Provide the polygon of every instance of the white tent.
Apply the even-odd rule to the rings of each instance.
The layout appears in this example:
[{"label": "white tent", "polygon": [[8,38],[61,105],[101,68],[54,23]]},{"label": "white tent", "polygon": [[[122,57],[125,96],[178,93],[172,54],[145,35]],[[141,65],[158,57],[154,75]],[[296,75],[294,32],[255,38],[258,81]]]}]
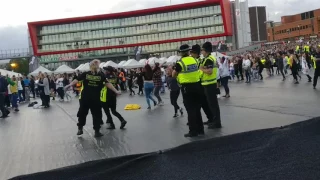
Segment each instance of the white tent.
[{"label": "white tent", "polygon": [[106,63],[107,62],[103,62],[101,63],[100,63],[99,67],[102,68],[103,68]]},{"label": "white tent", "polygon": [[160,60],[160,64],[164,64],[166,62],[167,58],[165,57],[163,57],[158,60]]},{"label": "white tent", "polygon": [[118,65],[119,68],[123,66],[126,62],[127,61],[121,61]]},{"label": "white tent", "polygon": [[155,57],[150,57],[152,58],[149,58],[147,62],[150,66],[154,66],[156,62],[157,63],[161,64],[160,61],[161,60]]},{"label": "white tent", "polygon": [[39,73],[39,72],[51,74],[53,72],[41,66],[39,66],[36,70],[29,74],[32,75],[38,75]]},{"label": "white tent", "polygon": [[90,67],[89,63],[85,63],[82,67],[78,69],[79,71],[83,72],[90,71]]},{"label": "white tent", "polygon": [[82,64],[78,66],[75,70],[79,70],[84,64]]},{"label": "white tent", "polygon": [[127,61],[123,66],[124,68],[128,69],[135,68],[139,68],[144,66],[144,65],[133,59],[131,59]]},{"label": "white tent", "polygon": [[8,75],[10,77],[14,76],[13,75],[17,77],[21,77],[23,76],[19,73],[14,72],[2,69],[0,69],[0,72],[2,76],[7,76]]},{"label": "white tent", "polygon": [[109,61],[102,66],[105,67],[110,66],[114,68],[118,68],[118,64],[117,64],[112,61]]},{"label": "white tent", "polygon": [[54,72],[55,74],[66,73],[70,74],[71,73],[75,72],[75,70],[66,65],[61,65],[61,66],[57,68]]},{"label": "white tent", "polygon": [[180,56],[171,56],[166,60],[165,64],[168,65],[172,65],[172,64],[177,62],[180,58]]},{"label": "white tent", "polygon": [[146,64],[147,60],[148,59],[142,59],[138,62],[144,65]]}]

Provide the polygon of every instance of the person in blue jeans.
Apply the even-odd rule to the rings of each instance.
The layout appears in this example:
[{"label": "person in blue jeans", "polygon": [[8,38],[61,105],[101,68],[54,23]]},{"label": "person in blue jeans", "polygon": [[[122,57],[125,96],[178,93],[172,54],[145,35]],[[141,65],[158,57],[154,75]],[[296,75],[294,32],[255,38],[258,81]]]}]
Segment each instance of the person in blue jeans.
[{"label": "person in blue jeans", "polygon": [[154,104],[155,107],[157,104],[156,100],[152,97],[152,93],[154,89],[153,76],[153,72],[151,67],[148,63],[146,66],[145,64],[143,76],[144,80],[144,89],[146,97],[146,102],[147,100],[148,108],[146,109],[151,109],[150,100],[152,100]]}]

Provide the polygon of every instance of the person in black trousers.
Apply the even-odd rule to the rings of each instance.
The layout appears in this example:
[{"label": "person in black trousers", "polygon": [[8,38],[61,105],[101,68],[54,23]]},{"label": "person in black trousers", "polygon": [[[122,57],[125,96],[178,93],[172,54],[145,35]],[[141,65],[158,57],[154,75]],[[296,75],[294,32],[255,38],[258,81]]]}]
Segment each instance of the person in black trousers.
[{"label": "person in black trousers", "polygon": [[283,77],[283,81],[285,81],[286,78],[284,72],[284,63],[282,55],[279,53],[277,53],[276,61],[277,63],[277,71],[279,71]]},{"label": "person in black trousers", "polygon": [[9,111],[5,108],[5,96],[7,92],[8,88],[8,84],[7,79],[0,74],[0,109],[2,113],[2,116],[0,118],[5,118],[9,116],[7,115],[11,112]]},{"label": "person in black trousers", "polygon": [[143,95],[144,94],[143,91],[143,83],[144,85],[143,75],[142,68],[140,68],[137,73],[136,75],[137,79],[137,83],[139,88],[138,95]]},{"label": "person in black trousers", "polygon": [[182,117],[183,113],[183,109],[179,107],[178,103],[177,102],[178,99],[180,94],[180,88],[178,84],[177,79],[172,77],[172,67],[168,67],[167,72],[166,82],[169,90],[170,90],[170,99],[171,103],[174,107],[174,114],[173,118],[175,118],[179,116],[178,114],[178,110],[179,110]]},{"label": "person in black trousers", "polygon": [[135,91],[131,88],[133,88],[133,83],[135,76],[133,69],[132,71],[131,69],[129,74],[128,75],[128,79],[127,77],[128,83],[128,87],[130,92],[130,96],[135,95]]},{"label": "person in black trousers", "polygon": [[33,76],[31,76],[30,81],[30,89],[33,96],[32,98],[35,98],[35,81]]},{"label": "person in black trousers", "polygon": [[258,64],[259,69],[258,72],[259,77],[260,75],[260,80],[263,80],[262,72],[264,68],[264,67],[263,63],[262,63],[260,58],[258,57],[256,57],[256,61]]},{"label": "person in black trousers", "polygon": [[243,71],[242,65],[243,63],[243,58],[242,57],[238,59],[238,69],[241,79],[242,82],[244,80]]}]

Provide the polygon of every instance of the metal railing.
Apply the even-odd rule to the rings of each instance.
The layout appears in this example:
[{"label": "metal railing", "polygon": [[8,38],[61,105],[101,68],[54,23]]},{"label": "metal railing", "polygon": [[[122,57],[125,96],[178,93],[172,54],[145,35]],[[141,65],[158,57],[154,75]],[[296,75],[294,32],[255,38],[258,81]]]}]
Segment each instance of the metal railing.
[{"label": "metal railing", "polygon": [[28,48],[24,48],[26,49],[16,49],[4,50],[0,50],[0,59],[6,59],[21,58],[25,58],[30,57],[33,55],[31,54],[30,53],[30,52]]}]

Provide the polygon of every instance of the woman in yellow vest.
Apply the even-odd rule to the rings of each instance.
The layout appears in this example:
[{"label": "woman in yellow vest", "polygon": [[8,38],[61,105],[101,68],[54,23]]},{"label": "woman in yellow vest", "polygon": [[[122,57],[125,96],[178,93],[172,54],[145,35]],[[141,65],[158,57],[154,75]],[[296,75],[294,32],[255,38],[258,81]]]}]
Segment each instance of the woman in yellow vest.
[{"label": "woman in yellow vest", "polygon": [[15,76],[14,77],[13,75],[12,80],[15,83],[10,84],[9,88],[10,88],[11,95],[11,99],[12,109],[13,107],[16,112],[18,112],[19,111],[18,106],[18,84],[17,80]]},{"label": "woman in yellow vest", "polygon": [[[110,90],[106,87],[105,87],[101,90],[101,94],[100,98],[102,107],[107,117],[107,122],[105,123],[109,124],[109,127],[106,129],[115,129],[115,125],[113,121],[113,119],[110,113],[110,109],[112,113],[112,114],[118,118],[120,120],[121,124],[120,129],[123,129],[127,123],[121,115],[116,109],[117,105],[117,94]],[[115,73],[115,69],[112,67],[110,66],[102,68],[105,70],[105,75],[109,82],[115,87],[117,86],[117,77]]]}]

